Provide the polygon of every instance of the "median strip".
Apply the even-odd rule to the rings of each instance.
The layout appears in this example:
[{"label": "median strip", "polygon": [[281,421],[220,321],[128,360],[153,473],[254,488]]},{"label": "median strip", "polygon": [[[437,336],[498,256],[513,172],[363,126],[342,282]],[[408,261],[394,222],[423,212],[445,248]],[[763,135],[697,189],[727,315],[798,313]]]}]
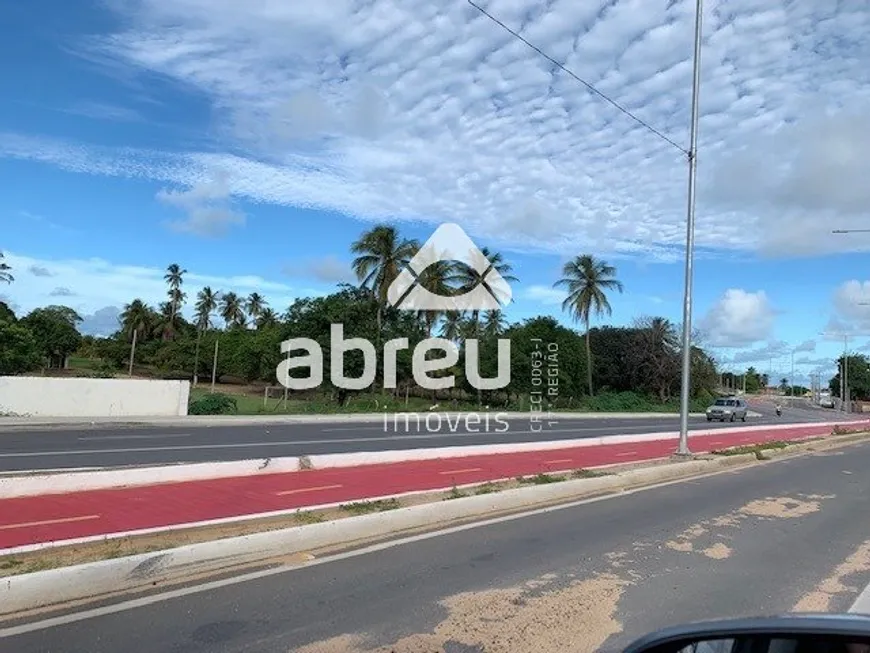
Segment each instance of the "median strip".
[{"label": "median strip", "polygon": [[[552,505],[555,510],[581,500],[612,495],[742,467],[770,463],[750,454],[718,453],[688,461],[659,461],[613,465],[598,469],[580,469],[485,482],[410,496],[373,498],[281,517],[147,535],[0,557],[0,569],[8,575],[0,583],[0,613],[6,617],[25,610],[48,608],[66,602],[107,598],[114,593],[172,585],[215,574],[282,564],[296,565],[334,551],[468,522],[521,514],[528,510]],[[786,442],[772,451],[784,455],[799,455],[864,442],[870,434],[852,434],[805,442]]]}]

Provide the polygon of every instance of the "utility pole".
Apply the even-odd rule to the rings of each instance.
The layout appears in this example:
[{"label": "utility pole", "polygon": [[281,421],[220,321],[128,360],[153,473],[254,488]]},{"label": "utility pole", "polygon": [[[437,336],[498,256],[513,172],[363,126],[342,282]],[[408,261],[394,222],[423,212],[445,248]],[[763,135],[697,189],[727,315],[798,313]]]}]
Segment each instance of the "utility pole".
[{"label": "utility pole", "polygon": [[134,329],[131,347],[130,359],[129,364],[129,371],[128,376],[131,377],[133,376],[133,372],[135,353],[136,348],[137,340],[138,329]]},{"label": "utility pole", "polygon": [[218,358],[219,336],[216,339],[214,352],[213,359],[213,366],[211,380],[211,393],[215,393],[216,375],[217,364]]},{"label": "utility pole", "polygon": [[680,431],[677,455],[687,456],[691,453],[688,446],[688,427],[691,379],[692,348],[691,344],[692,322],[692,298],[696,185],[697,159],[697,137],[699,118],[700,62],[701,53],[703,0],[696,0],[695,15],[693,73],[691,109],[690,144],[688,155],[689,170],[688,181],[686,241],[683,315],[681,390],[680,419]]},{"label": "utility pole", "polygon": [[789,395],[792,396],[794,395],[794,384],[795,386],[794,379],[795,370],[794,357],[794,350],[791,353],[791,377],[789,380]]},{"label": "utility pole", "polygon": [[849,335],[844,335],[844,356],[842,386],[844,397],[843,404],[844,412],[850,412],[850,395],[848,385],[848,343]]}]

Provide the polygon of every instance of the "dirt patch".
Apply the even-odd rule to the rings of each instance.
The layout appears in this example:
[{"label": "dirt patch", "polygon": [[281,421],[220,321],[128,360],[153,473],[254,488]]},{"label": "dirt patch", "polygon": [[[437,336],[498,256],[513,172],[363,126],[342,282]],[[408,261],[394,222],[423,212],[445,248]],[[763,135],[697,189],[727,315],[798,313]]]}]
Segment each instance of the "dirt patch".
[{"label": "dirt patch", "polygon": [[385,646],[366,647],[364,636],[345,635],[296,649],[297,653],[430,653],[444,650],[450,642],[457,648],[471,648],[489,653],[562,653],[568,650],[583,653],[597,651],[609,637],[622,631],[622,626],[615,616],[618,603],[628,582],[610,574],[602,574],[539,593],[540,581],[535,581],[513,589],[462,593],[441,602],[449,615],[429,633],[411,635]]},{"label": "dirt patch", "polygon": [[684,541],[672,540],[665,543],[665,546],[673,550],[683,552],[692,552],[694,548],[692,541]]},{"label": "dirt patch", "polygon": [[770,498],[753,501],[740,508],[740,513],[750,516],[766,518],[779,518],[784,519],[801,517],[820,511],[820,499],[805,500],[783,497],[778,498]]},{"label": "dirt patch", "polygon": [[841,594],[857,591],[859,588],[846,584],[845,580],[849,575],[870,571],[870,540],[866,540],[849,557],[834,569],[831,575],[826,578],[810,593],[802,598],[793,608],[793,612],[823,612],[828,611],[834,598]]},{"label": "dirt patch", "polygon": [[719,560],[729,558],[733,551],[726,545],[720,542],[721,543],[716,543],[702,551],[703,554],[709,558]]}]

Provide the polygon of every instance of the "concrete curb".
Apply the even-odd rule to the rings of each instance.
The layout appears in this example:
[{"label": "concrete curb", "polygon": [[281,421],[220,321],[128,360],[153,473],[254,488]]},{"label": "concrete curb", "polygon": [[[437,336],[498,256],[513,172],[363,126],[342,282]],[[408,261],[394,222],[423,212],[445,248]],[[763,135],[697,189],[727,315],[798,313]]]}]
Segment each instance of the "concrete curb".
[{"label": "concrete curb", "polygon": [[[571,448],[634,443],[678,439],[677,431],[638,434],[593,437],[580,439],[416,449],[315,455],[210,463],[180,464],[148,467],[75,470],[62,472],[0,475],[0,500],[4,499],[82,491],[260,475],[264,474],[285,473],[311,469],[321,469],[500,454],[567,449]],[[830,434],[834,426],[869,426],[869,421],[849,423],[776,424],[730,429],[707,429],[692,431],[689,439],[712,435],[736,435],[749,433],[800,429],[802,438]]]},{"label": "concrete curb", "polygon": [[[352,413],[348,414],[310,415],[225,415],[173,417],[154,417],[142,416],[74,418],[14,417],[0,417],[0,432],[48,427],[60,430],[66,428],[78,429],[84,426],[125,426],[129,427],[144,426],[240,426],[286,424],[357,423],[380,422],[384,420],[384,413]],[[662,413],[554,412],[556,419],[629,419],[678,418],[678,413]],[[447,411],[417,412],[417,414],[437,414],[446,420],[447,416],[460,418],[470,414],[498,416],[508,419],[524,419],[538,413],[514,411],[499,411],[490,409],[481,411]],[[704,413],[690,413],[691,417],[703,417]],[[387,414],[392,415],[396,410]]]},{"label": "concrete curb", "polygon": [[7,618],[18,613],[78,601],[96,601],[120,592],[133,592],[184,581],[206,574],[237,569],[244,566],[336,546],[355,546],[371,540],[402,535],[414,530],[442,528],[454,522],[476,519],[604,494],[616,493],[668,481],[686,478],[718,470],[757,462],[753,454],[654,466],[603,477],[568,481],[397,509],[392,511],[189,545],[168,550],[0,578],[0,615]]}]

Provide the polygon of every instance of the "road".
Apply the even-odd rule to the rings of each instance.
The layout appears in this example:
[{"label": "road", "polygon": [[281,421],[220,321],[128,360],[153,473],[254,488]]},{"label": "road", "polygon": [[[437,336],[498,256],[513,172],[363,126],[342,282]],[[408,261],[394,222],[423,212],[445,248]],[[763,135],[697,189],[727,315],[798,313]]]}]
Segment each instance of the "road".
[{"label": "road", "polygon": [[[348,424],[272,424],[256,426],[168,427],[113,427],[16,431],[0,432],[0,471],[13,471],[237,460],[332,453],[407,449],[569,439],[627,434],[677,431],[677,415],[672,418],[597,418],[561,420],[534,433],[528,419],[510,421],[507,430],[492,417],[487,433],[485,424],[472,424],[470,432],[465,422],[449,424],[432,420],[430,431],[424,423],[419,426],[413,421],[406,430],[404,422],[372,423]],[[748,424],[832,421],[838,417],[834,412],[790,409],[779,419],[772,414],[771,406],[760,405],[761,417],[748,419]],[[691,418],[690,429],[729,427],[733,424],[707,423],[704,418]]]},{"label": "road", "polygon": [[440,651],[501,653],[613,651],[648,631],[686,621],[792,611],[846,611],[870,580],[870,529],[862,518],[870,507],[870,443],[789,459],[675,484],[409,539],[394,545],[341,554],[292,569],[276,570],[151,596],[151,602],[116,604],[98,609],[87,618],[72,613],[59,625],[25,624],[26,631],[0,630],[0,648],[18,653],[201,652],[334,653],[378,650],[399,653]]}]

